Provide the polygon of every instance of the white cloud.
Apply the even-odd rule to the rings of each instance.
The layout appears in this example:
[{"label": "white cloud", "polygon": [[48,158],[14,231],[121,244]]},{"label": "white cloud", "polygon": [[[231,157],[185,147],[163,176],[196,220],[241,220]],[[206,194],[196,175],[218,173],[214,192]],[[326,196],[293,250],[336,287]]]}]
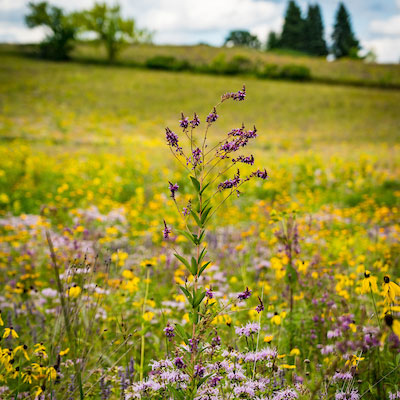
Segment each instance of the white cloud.
[{"label": "white cloud", "polygon": [[[283,10],[283,5],[268,1],[238,0],[205,0],[201,1],[195,0],[159,0],[155,8],[149,7],[137,15],[138,23],[156,31],[155,41],[165,43],[172,33],[176,39],[180,39],[177,33],[181,31],[180,41],[185,44],[195,32],[200,37],[208,32],[213,31],[223,35],[233,29],[245,29],[257,33],[263,34],[272,29],[279,28]],[[185,37],[185,32],[190,32],[189,37]],[[219,41],[224,39],[220,36]],[[265,39],[261,35],[260,39]]]},{"label": "white cloud", "polygon": [[2,42],[17,43],[36,43],[41,41],[45,36],[45,29],[39,27],[32,29],[22,26],[5,23],[3,22],[0,26],[0,37]]},{"label": "white cloud", "polygon": [[379,62],[388,63],[398,63],[400,60],[400,37],[384,37],[361,42],[364,48],[369,50],[373,50],[377,56]]},{"label": "white cloud", "polygon": [[400,15],[396,15],[384,20],[375,20],[371,21],[370,26],[370,28],[372,32],[386,35],[400,35]]}]

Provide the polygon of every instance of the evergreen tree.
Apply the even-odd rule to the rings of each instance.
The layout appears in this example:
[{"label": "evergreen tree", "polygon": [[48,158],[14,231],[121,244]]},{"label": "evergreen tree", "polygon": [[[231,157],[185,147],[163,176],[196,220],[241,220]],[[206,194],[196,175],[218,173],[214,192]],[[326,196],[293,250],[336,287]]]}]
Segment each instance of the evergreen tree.
[{"label": "evergreen tree", "polygon": [[301,10],[294,0],[289,0],[288,6],[285,17],[281,38],[281,47],[283,48],[296,50],[303,51],[305,47],[304,32],[304,21],[301,15]]},{"label": "evergreen tree", "polygon": [[280,47],[280,39],[278,35],[274,32],[272,31],[270,32],[269,32],[267,41],[266,50],[272,50]]},{"label": "evergreen tree", "polygon": [[326,56],[328,53],[326,43],[324,37],[324,28],[323,24],[319,4],[309,5],[308,10],[307,16],[305,22],[304,32],[305,42],[305,51],[311,55],[320,56]]},{"label": "evergreen tree", "polygon": [[332,34],[333,43],[332,47],[332,51],[335,57],[339,58],[351,55],[356,55],[360,48],[359,41],[356,39],[351,26],[351,19],[349,14],[343,3],[340,3],[336,15],[335,19],[334,30]]}]

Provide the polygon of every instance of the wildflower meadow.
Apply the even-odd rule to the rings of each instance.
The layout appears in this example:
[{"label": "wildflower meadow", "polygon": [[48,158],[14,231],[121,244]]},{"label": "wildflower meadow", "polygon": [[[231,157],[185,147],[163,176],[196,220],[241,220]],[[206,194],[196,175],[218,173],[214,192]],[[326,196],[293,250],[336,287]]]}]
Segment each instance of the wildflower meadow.
[{"label": "wildflower meadow", "polygon": [[122,67],[44,61],[3,53],[0,72],[0,399],[121,399],[225,400],[244,399],[269,400],[400,400],[400,224],[399,93],[396,89],[368,88],[322,84],[258,80],[252,76],[228,77],[176,72],[135,70]]}]

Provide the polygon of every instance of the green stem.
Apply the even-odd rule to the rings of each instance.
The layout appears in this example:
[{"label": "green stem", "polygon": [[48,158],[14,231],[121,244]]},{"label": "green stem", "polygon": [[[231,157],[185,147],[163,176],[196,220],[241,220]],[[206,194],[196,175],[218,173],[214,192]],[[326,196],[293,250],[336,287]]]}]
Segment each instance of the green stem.
[{"label": "green stem", "polygon": [[80,368],[76,361],[76,344],[69,319],[68,310],[65,300],[64,295],[64,291],[62,283],[60,277],[59,270],[53,245],[49,232],[46,229],[46,237],[48,244],[52,261],[53,263],[56,282],[58,291],[60,298],[61,306],[64,320],[67,332],[68,340],[72,350],[74,361],[74,367],[76,376],[77,384],[79,388],[80,395],[80,399],[83,400],[84,396],[82,382],[82,378]]},{"label": "green stem", "polygon": [[144,361],[145,339],[144,330],[145,326],[144,321],[144,317],[149,288],[149,283],[150,269],[147,267],[146,279],[145,294],[143,302],[142,311],[141,335],[141,346],[140,367],[140,381],[144,380],[143,379],[144,371]]}]

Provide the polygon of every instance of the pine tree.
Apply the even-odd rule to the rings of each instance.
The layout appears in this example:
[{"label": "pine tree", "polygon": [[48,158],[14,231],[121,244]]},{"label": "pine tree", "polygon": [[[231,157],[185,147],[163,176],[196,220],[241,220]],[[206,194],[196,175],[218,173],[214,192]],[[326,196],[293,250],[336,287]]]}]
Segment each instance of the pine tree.
[{"label": "pine tree", "polygon": [[324,37],[324,28],[323,24],[319,4],[309,5],[306,19],[304,28],[305,46],[304,50],[308,53],[312,55],[319,56],[325,56],[328,54],[327,47]]},{"label": "pine tree", "polygon": [[294,0],[289,0],[288,6],[285,17],[281,38],[281,47],[283,48],[296,50],[303,51],[305,47],[304,34],[304,21],[301,15],[301,10]]},{"label": "pine tree", "polygon": [[356,38],[352,30],[351,23],[351,19],[349,14],[343,3],[340,3],[336,15],[335,19],[334,30],[332,34],[333,43],[332,47],[332,51],[335,57],[338,58],[356,54],[360,48],[359,42]]},{"label": "pine tree", "polygon": [[270,33],[269,31],[266,48],[267,50],[271,50],[276,49],[280,47],[280,39],[278,35],[275,32],[271,31]]}]

